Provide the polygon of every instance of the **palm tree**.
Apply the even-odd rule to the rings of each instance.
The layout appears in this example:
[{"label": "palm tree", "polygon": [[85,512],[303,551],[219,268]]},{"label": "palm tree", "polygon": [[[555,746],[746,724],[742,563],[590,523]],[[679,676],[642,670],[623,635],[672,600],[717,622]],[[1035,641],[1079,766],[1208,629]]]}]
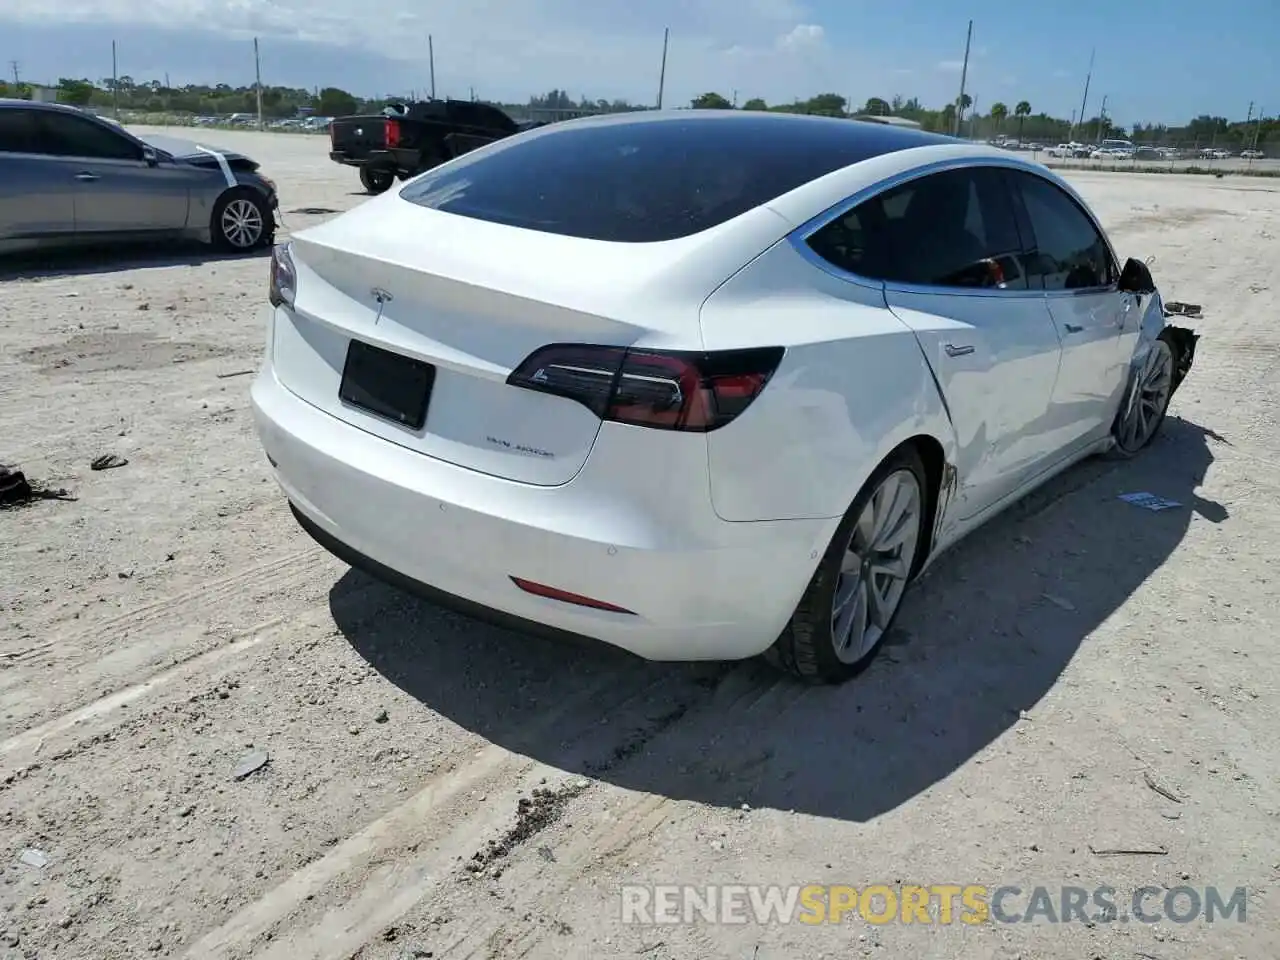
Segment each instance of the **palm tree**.
[{"label": "palm tree", "polygon": [[1003,122],[1008,114],[1008,106],[1002,102],[995,102],[990,109],[990,114],[995,124],[996,132],[999,133]]},{"label": "palm tree", "polygon": [[1014,110],[1015,114],[1019,119],[1019,134],[1018,138],[1020,143],[1022,142],[1022,129],[1025,118],[1031,114],[1032,109],[1031,105],[1028,101],[1024,100],[1017,103]]}]

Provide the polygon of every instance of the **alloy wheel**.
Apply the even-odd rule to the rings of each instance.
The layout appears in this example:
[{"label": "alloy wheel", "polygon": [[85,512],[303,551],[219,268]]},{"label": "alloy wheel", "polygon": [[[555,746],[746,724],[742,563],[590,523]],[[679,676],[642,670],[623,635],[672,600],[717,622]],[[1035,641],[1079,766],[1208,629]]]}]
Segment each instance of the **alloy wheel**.
[{"label": "alloy wheel", "polygon": [[228,243],[238,249],[249,249],[255,246],[262,237],[264,226],[263,216],[257,204],[248,199],[238,198],[228,203],[221,216],[221,226],[222,232]]},{"label": "alloy wheel", "polygon": [[880,642],[900,603],[912,570],[920,537],[923,514],[923,498],[919,483],[913,471],[902,469],[888,474],[872,494],[855,524],[843,557],[832,600],[831,629],[836,656],[847,665],[857,663]]},{"label": "alloy wheel", "polygon": [[1173,381],[1173,356],[1170,347],[1162,340],[1157,339],[1152,344],[1134,382],[1132,399],[1118,431],[1118,441],[1125,450],[1132,451],[1140,449],[1150,441],[1160,423],[1171,396]]}]

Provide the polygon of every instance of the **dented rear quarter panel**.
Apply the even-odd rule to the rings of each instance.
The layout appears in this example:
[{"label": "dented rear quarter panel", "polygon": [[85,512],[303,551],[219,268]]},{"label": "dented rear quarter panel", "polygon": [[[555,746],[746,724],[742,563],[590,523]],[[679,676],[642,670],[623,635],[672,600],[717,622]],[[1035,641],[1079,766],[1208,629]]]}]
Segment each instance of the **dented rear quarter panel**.
[{"label": "dented rear quarter panel", "polygon": [[704,303],[700,317],[705,348],[719,350],[773,343],[786,347],[784,359],[765,390],[741,419],[707,435],[713,505],[720,518],[733,521],[836,518],[844,514],[872,472],[898,446],[915,436],[929,436],[941,446],[946,463],[955,463],[956,438],[932,374],[912,332],[886,308],[879,285],[865,285],[830,276],[805,262],[790,243],[778,243],[724,284]]}]

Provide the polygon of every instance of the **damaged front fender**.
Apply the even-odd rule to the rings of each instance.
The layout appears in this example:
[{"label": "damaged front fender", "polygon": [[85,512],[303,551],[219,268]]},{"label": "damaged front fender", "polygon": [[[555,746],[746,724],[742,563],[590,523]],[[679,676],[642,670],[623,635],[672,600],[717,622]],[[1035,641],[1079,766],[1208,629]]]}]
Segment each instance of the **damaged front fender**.
[{"label": "damaged front fender", "polygon": [[1164,301],[1157,290],[1138,300],[1143,313],[1138,336],[1130,362],[1125,390],[1117,418],[1117,423],[1127,422],[1138,395],[1137,388],[1154,343],[1162,339],[1172,350],[1174,361],[1169,397],[1171,398],[1188,375],[1194,363],[1199,336],[1194,330],[1169,323],[1169,317],[1200,317],[1200,306]]}]

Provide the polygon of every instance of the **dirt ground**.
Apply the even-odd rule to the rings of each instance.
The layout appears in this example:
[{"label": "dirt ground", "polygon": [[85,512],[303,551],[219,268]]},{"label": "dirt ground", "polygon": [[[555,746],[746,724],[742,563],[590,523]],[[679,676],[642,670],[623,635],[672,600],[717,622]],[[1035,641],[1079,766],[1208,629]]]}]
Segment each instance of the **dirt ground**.
[{"label": "dirt ground", "polygon": [[[575,958],[806,960],[810,958],[1268,958],[1279,954],[1280,670],[1272,645],[1280,630],[1280,494],[1279,430],[1280,183],[1268,180],[1079,173],[1072,175],[1127,255],[1151,256],[1166,297],[1205,304],[1200,355],[1157,444],[1133,463],[1087,462],[964,543],[910,594],[901,639],[855,684],[806,690],[758,665],[651,665],[602,648],[567,647],[480,625],[385,588],[324,554],[294,524],[252,432],[247,393],[261,350],[267,262],[184,252],[60,258],[50,267],[0,266],[0,460],[76,497],[0,512],[0,958]],[[1245,921],[928,924],[623,924],[623,884],[930,884],[1115,887],[1122,907],[1135,887],[1248,888]],[[295,230],[362,202],[356,175],[327,161],[324,139],[221,132],[213,141],[250,152],[280,184],[285,223]],[[1116,499],[1145,490],[1182,504],[1157,514]],[[121,469],[90,471],[91,459],[108,452],[129,459]]]}]

